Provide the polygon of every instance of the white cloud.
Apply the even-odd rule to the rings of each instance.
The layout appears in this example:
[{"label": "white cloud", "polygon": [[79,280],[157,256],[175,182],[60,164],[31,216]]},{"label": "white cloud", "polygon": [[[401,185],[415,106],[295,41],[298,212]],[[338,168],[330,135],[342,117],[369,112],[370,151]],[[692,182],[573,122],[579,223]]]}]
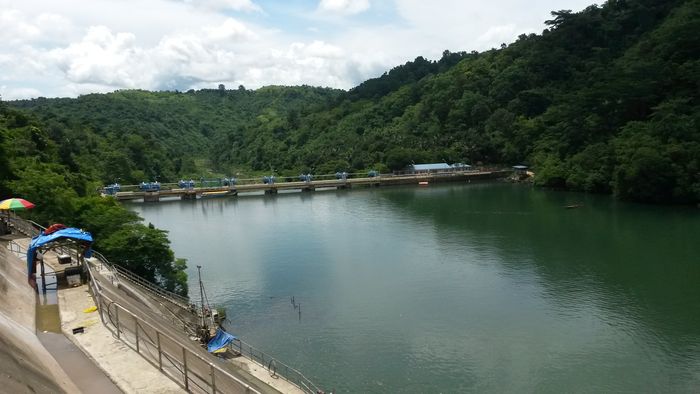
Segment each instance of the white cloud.
[{"label": "white cloud", "polygon": [[104,26],[90,27],[81,40],[62,48],[56,48],[44,54],[44,61],[55,66],[69,83],[64,94],[83,92],[85,87],[99,91],[106,91],[121,88],[140,88],[158,90],[166,90],[211,87],[221,82],[234,86],[241,84],[251,88],[272,84],[284,84],[288,85],[305,84],[349,88],[354,81],[347,77],[349,68],[354,67],[352,62],[347,60],[342,48],[322,41],[282,43],[276,43],[261,30],[262,37],[238,21],[229,18],[219,25],[206,26],[196,31],[179,33],[164,36],[158,44],[152,47],[139,46],[136,37],[130,33],[116,33]]},{"label": "white cloud", "polygon": [[[437,59],[446,48],[452,51],[484,50],[514,40],[518,34],[541,30],[550,10],[563,8],[582,9],[590,0],[566,0],[567,6],[551,0],[504,0],[487,3],[470,0],[375,0],[370,7],[370,0],[320,0],[315,12],[308,13],[292,2],[263,10],[251,0],[119,0],[58,0],[48,2],[44,0],[0,1],[0,94],[6,99],[36,96],[66,96],[124,88],[167,89],[211,88],[220,82],[232,87],[242,84],[249,88],[271,85],[309,84],[347,89],[418,56]],[[231,11],[243,12],[232,19]]]},{"label": "white cloud", "polygon": [[416,47],[430,48],[432,43],[436,55],[446,48],[453,51],[466,50],[483,50],[498,46],[504,42],[513,42],[521,33],[540,32],[544,27],[544,22],[548,17],[550,11],[565,8],[580,10],[591,4],[591,0],[569,0],[565,1],[537,0],[526,1],[520,0],[476,1],[472,0],[438,0],[434,1],[416,0],[395,0],[396,10],[411,27],[411,31],[421,31],[425,35],[415,43]]},{"label": "white cloud", "polygon": [[218,26],[207,26],[202,29],[208,39],[215,40],[239,40],[254,39],[258,36],[253,31],[249,29],[242,23],[236,20],[229,18],[224,21],[224,23]]},{"label": "white cloud", "polygon": [[33,17],[17,9],[0,9],[0,41],[6,46],[20,45],[29,43],[42,44],[54,43],[66,38],[73,27],[67,18],[57,14],[49,13],[40,13]]},{"label": "white cloud", "polygon": [[202,7],[214,10],[228,10],[250,12],[261,12],[262,10],[258,5],[249,0],[176,0],[172,1],[179,1],[197,7]]},{"label": "white cloud", "polygon": [[21,99],[31,97],[38,97],[42,94],[38,89],[32,88],[11,88],[4,85],[0,87],[0,92],[2,92],[2,100],[10,100]]},{"label": "white cloud", "polygon": [[370,4],[369,0],[321,0],[318,6],[318,11],[325,13],[339,14],[344,15],[353,15],[361,13],[368,10],[370,8]]},{"label": "white cloud", "polygon": [[64,72],[66,79],[75,83],[95,83],[114,86],[135,87],[144,82],[144,76],[140,71],[144,54],[135,44],[135,36],[130,33],[121,33],[113,34],[107,27],[101,26],[89,27],[87,33],[80,42],[74,43],[65,48],[55,49],[49,52],[47,58],[53,60],[58,68]]},{"label": "white cloud", "polygon": [[25,15],[18,10],[5,10],[0,11],[0,26],[3,26],[0,30],[0,40],[6,44],[16,44],[34,39],[40,35],[40,29],[36,26],[27,21]]},{"label": "white cloud", "polygon": [[481,47],[486,46],[492,45],[497,42],[505,43],[513,40],[513,38],[517,36],[516,31],[516,24],[506,24],[508,25],[496,26],[492,26],[485,32],[478,37],[477,36],[476,42],[480,44]]}]

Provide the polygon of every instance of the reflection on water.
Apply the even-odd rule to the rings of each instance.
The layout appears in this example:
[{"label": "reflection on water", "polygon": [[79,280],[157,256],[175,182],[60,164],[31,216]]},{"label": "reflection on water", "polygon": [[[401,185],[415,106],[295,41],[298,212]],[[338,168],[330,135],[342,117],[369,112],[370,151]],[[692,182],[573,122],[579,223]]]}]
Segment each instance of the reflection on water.
[{"label": "reflection on water", "polygon": [[[699,246],[700,218],[697,209],[654,207],[616,202],[606,197],[546,191],[505,184],[473,184],[288,194],[137,205],[131,206],[149,221],[169,231],[177,256],[189,258],[189,266],[201,265],[210,297],[227,306],[231,329],[242,338],[298,368],[328,389],[356,392],[649,391],[691,391],[700,386],[700,329]],[[304,311],[301,320],[289,300],[293,295]],[[563,209],[570,204],[582,204],[578,209]]]}]

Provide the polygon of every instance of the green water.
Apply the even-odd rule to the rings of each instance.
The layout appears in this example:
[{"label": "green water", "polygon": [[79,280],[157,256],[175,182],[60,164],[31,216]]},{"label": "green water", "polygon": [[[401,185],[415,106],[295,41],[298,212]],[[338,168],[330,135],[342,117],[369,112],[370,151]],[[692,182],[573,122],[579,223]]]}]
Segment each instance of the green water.
[{"label": "green water", "polygon": [[[617,202],[608,197],[538,190],[526,186],[493,183],[334,191],[132,205],[146,220],[169,231],[176,255],[188,258],[191,279],[196,279],[195,265],[201,264],[210,299],[227,307],[231,332],[297,368],[328,391],[366,393],[559,392],[698,392],[700,388],[700,209],[660,207]],[[292,295],[301,306],[301,317],[289,300]],[[584,205],[577,209],[563,209],[574,202]]]}]

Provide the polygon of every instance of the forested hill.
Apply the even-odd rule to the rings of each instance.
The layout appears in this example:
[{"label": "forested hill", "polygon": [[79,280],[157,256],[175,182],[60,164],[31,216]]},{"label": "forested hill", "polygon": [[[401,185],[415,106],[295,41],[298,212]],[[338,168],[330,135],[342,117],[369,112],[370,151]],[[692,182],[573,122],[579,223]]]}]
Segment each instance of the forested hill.
[{"label": "forested hill", "polygon": [[[338,90],[307,87],[279,87],[271,86],[252,91],[241,87],[236,90],[204,90],[181,93],[172,92],[120,91],[108,94],[88,94],[75,99],[39,99],[11,102],[13,106],[29,109],[40,117],[44,126],[41,131],[46,137],[61,144],[61,159],[69,168],[105,182],[136,183],[147,180],[173,181],[182,176],[199,177],[212,171],[212,161],[215,169],[226,173],[231,167],[248,169],[250,163],[235,163],[217,156],[221,152],[213,152],[214,146],[229,135],[241,135],[249,131],[251,125],[266,125],[274,130],[282,125],[292,125],[295,118],[327,109],[342,93]],[[252,146],[257,142],[252,140],[245,143]]]},{"label": "forested hill", "polygon": [[579,12],[555,11],[543,34],[522,35],[510,45],[482,53],[445,52],[439,61],[429,61],[419,57],[347,92],[309,87],[271,87],[254,90],[213,90],[153,93],[140,91],[122,91],[104,95],[89,95],[74,99],[39,99],[9,103],[34,112],[43,125],[36,133],[59,144],[61,164],[93,180],[133,182],[151,179],[174,180],[181,176],[202,176],[207,171],[223,174],[271,171],[286,173],[400,169],[408,163],[434,161],[514,164],[523,162],[535,168],[536,184],[614,194],[621,198],[650,202],[690,203],[700,201],[700,34],[700,1],[617,0]]}]

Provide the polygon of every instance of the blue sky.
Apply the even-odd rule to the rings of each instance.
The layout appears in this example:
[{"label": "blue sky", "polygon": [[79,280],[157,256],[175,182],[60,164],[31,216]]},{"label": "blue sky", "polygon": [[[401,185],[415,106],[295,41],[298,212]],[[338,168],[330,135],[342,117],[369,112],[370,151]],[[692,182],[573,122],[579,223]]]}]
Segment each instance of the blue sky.
[{"label": "blue sky", "polygon": [[459,51],[484,50],[514,41],[522,33],[541,32],[550,11],[564,9],[578,11],[593,3],[588,0],[494,0],[490,2],[465,0],[159,0],[0,0],[0,94],[5,100],[36,97],[70,97],[93,92],[107,92],[119,89],[182,90],[216,87],[220,82],[231,88],[242,85],[253,89],[268,85],[311,85],[348,89],[391,68],[420,56],[436,60],[444,50]]}]

